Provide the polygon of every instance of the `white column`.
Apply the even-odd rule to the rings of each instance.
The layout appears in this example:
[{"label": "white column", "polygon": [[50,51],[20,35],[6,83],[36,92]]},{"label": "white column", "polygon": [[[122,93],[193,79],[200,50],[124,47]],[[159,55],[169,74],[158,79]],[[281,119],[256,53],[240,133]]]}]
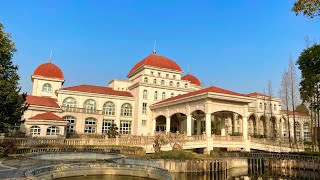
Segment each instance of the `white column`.
[{"label": "white column", "polygon": [[206,133],[207,137],[211,137],[211,113],[206,113],[205,119],[206,125]]},{"label": "white column", "polygon": [[156,119],[152,119],[152,125],[151,132],[152,130],[151,135],[154,136],[155,135],[156,127]]},{"label": "white column", "polygon": [[221,136],[225,136],[226,135],[225,126],[225,119],[223,118],[221,118]]},{"label": "white column", "polygon": [[248,136],[248,122],[247,117],[242,117],[242,131],[244,140],[247,140]]},{"label": "white column", "polygon": [[170,130],[171,124],[169,123],[171,123],[170,118],[171,117],[166,117],[166,132],[170,132]]},{"label": "white column", "polygon": [[197,135],[201,135],[202,134],[201,129],[201,120],[197,120]]},{"label": "white column", "polygon": [[188,115],[187,118],[187,136],[191,136],[192,134],[192,119],[191,115]]}]

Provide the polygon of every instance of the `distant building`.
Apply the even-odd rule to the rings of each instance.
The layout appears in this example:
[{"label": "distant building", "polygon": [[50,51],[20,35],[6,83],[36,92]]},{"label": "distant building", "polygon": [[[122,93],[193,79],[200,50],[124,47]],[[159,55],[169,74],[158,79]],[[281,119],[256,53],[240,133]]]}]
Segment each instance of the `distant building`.
[{"label": "distant building", "polygon": [[[119,128],[119,133],[124,134],[148,136],[167,131],[183,133],[189,136],[204,134],[209,138],[213,134],[222,136],[231,135],[237,135],[245,137],[254,136],[267,137],[273,139],[286,139],[288,135],[288,124],[286,113],[281,110],[281,103],[280,99],[256,93],[243,94],[212,86],[207,88],[203,87],[199,79],[188,73],[183,76],[183,72],[180,66],[171,59],[157,55],[155,52],[139,62],[129,71],[127,80],[119,80],[115,79],[109,82],[108,86],[99,86],[83,84],[69,87],[63,87],[65,79],[62,70],[51,62],[43,64],[37,67],[31,77],[33,85],[32,95],[27,97],[27,101],[30,105],[23,118],[27,121],[20,128],[29,135],[35,137],[48,137],[65,136],[69,133],[86,134],[106,134],[111,124],[115,123]],[[310,140],[310,116],[297,113],[296,135],[299,140]],[[291,117],[290,124],[291,134],[293,134],[293,123]]]}]

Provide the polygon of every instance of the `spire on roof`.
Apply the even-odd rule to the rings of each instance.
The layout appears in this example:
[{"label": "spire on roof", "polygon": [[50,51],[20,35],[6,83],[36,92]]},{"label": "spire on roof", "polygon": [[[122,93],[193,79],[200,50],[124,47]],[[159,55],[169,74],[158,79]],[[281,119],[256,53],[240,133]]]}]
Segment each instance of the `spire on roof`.
[{"label": "spire on roof", "polygon": [[50,57],[49,62],[52,63],[52,48],[50,52]]},{"label": "spire on roof", "polygon": [[154,48],[152,52],[152,54],[157,54],[156,47],[156,39],[154,42]]}]

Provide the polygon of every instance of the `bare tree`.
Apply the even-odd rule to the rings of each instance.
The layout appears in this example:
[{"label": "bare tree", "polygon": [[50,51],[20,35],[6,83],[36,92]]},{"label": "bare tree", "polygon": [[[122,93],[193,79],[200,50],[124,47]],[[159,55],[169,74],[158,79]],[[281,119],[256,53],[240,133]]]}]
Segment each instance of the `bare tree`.
[{"label": "bare tree", "polygon": [[273,124],[273,111],[272,100],[273,94],[272,83],[270,79],[268,82],[267,92],[268,91],[267,103],[269,107],[269,112],[268,112],[270,117],[270,121],[268,121],[272,124],[271,125],[270,127],[272,128],[270,132],[271,134],[272,132],[271,137],[275,138],[275,132],[276,134],[275,130],[276,124]]},{"label": "bare tree", "polygon": [[291,127],[290,128],[289,113],[289,88],[290,84],[289,83],[289,79],[287,70],[285,69],[283,73],[282,78],[281,85],[279,93],[282,103],[284,106],[286,111],[287,119],[287,131],[290,144],[291,142],[291,135],[290,131]]},{"label": "bare tree", "polygon": [[296,68],[293,62],[292,56],[290,56],[289,61],[288,74],[289,86],[289,90],[290,94],[289,95],[289,100],[292,110],[293,121],[294,131],[294,143],[297,143],[296,132],[296,123],[295,112],[296,104],[300,104],[299,101],[300,101],[299,94],[298,81],[297,77]]}]

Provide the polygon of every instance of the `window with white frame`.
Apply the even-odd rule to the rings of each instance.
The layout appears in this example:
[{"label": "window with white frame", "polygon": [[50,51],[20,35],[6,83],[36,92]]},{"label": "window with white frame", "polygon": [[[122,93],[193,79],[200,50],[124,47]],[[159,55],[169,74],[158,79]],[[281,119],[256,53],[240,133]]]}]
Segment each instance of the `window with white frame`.
[{"label": "window with white frame", "polygon": [[128,103],[126,103],[122,105],[121,108],[121,116],[130,117],[132,116],[132,105]]},{"label": "window with white frame", "polygon": [[45,92],[52,92],[52,88],[51,84],[47,83],[46,82],[43,86],[42,91]]},{"label": "window with white frame", "polygon": [[74,98],[70,97],[66,98],[63,100],[63,106],[73,108],[73,107],[77,107],[77,102]]},{"label": "window with white frame", "polygon": [[176,87],[180,87],[180,83],[178,81],[176,85],[178,86]]},{"label": "window with white frame", "polygon": [[103,106],[103,114],[105,115],[114,116],[115,114],[115,104],[113,102],[109,101],[107,102],[105,102]]},{"label": "window with white frame", "polygon": [[311,141],[310,130],[309,124],[308,123],[304,123],[304,141]]},{"label": "window with white frame", "polygon": [[96,126],[97,120],[94,118],[93,118],[89,117],[91,118],[86,118],[85,121],[85,127],[84,132],[88,134],[91,134],[96,133]]},{"label": "window with white frame", "polygon": [[169,84],[171,86],[173,86],[173,82],[171,80]]},{"label": "window with white frame", "polygon": [[131,134],[131,128],[132,122],[130,121],[121,120],[120,123],[120,129],[119,133],[122,134]]},{"label": "window with white frame", "polygon": [[164,85],[165,83],[165,81],[163,80],[161,80],[161,85]]},{"label": "window with white frame", "polygon": [[146,120],[142,120],[142,124],[141,122],[142,126],[146,126],[147,122]]},{"label": "window with white frame", "polygon": [[174,93],[171,93],[171,97],[174,97]]},{"label": "window with white frame", "polygon": [[60,133],[60,129],[59,128],[55,126],[52,126],[48,128],[47,129],[46,135],[59,135]]},{"label": "window with white frame", "polygon": [[157,80],[155,78],[153,81],[154,84],[157,84]]},{"label": "window with white frame", "polygon": [[142,114],[147,114],[147,103],[142,103]]},{"label": "window with white frame", "polygon": [[188,88],[188,84],[186,82],[185,84],[185,88]]},{"label": "window with white frame", "polygon": [[259,108],[262,109],[263,109],[263,103],[261,101],[259,104]]},{"label": "window with white frame", "polygon": [[152,70],[150,73],[153,77],[154,73]]},{"label": "window with white frame", "polygon": [[166,74],[166,78],[169,78],[169,74]]},{"label": "window with white frame", "polygon": [[163,101],[166,97],[166,93],[164,91],[162,94],[162,99]]},{"label": "window with white frame", "polygon": [[148,83],[148,78],[146,76],[144,79],[144,83]]},{"label": "window with white frame", "polygon": [[173,75],[173,79],[176,79],[176,75]]},{"label": "window with white frame", "polygon": [[96,103],[93,99],[89,99],[85,101],[84,104],[84,108],[88,110],[95,110],[96,108]]},{"label": "window with white frame", "polygon": [[102,128],[102,132],[103,134],[107,134],[109,131],[111,127],[114,123],[114,120],[106,119],[103,120]]},{"label": "window with white frame", "polygon": [[30,129],[30,134],[33,135],[40,135],[41,129],[39,126],[32,126]]},{"label": "window with white frame", "polygon": [[274,104],[274,111],[277,111],[277,106],[278,105]]},{"label": "window with white frame", "polygon": [[161,73],[159,71],[158,74],[159,78],[161,75]]},{"label": "window with white frame", "polygon": [[158,98],[158,92],[156,90],[154,93],[154,100],[157,100]]},{"label": "window with white frame", "polygon": [[70,123],[66,126],[67,133],[74,133],[75,131],[75,124],[76,118],[72,116],[64,116],[63,118]]},{"label": "window with white frame", "polygon": [[264,107],[266,111],[268,109],[267,104],[268,103],[264,103]]},{"label": "window with white frame", "polygon": [[148,91],[147,90],[143,90],[143,99],[147,99],[148,97]]}]

